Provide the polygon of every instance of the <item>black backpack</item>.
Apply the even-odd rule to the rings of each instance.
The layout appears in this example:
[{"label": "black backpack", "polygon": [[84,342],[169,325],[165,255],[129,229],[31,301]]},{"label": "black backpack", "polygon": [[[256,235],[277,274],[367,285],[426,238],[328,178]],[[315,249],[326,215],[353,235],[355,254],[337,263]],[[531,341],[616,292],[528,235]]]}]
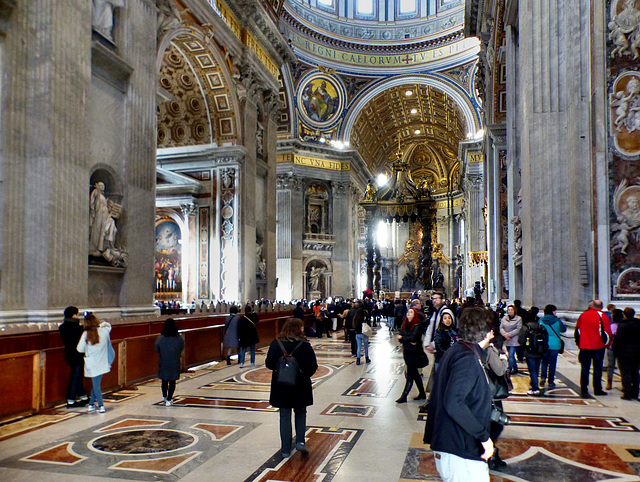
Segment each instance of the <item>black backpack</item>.
[{"label": "black backpack", "polygon": [[542,356],[548,349],[548,331],[539,323],[532,324],[527,326],[524,342],[524,348],[526,352],[534,356]]},{"label": "black backpack", "polygon": [[276,383],[281,385],[290,386],[295,386],[297,383],[298,374],[300,373],[300,369],[299,364],[296,358],[292,356],[294,351],[304,342],[300,341],[289,354],[287,353],[285,348],[281,341],[277,340],[283,353],[283,354],[278,361],[276,371]]}]

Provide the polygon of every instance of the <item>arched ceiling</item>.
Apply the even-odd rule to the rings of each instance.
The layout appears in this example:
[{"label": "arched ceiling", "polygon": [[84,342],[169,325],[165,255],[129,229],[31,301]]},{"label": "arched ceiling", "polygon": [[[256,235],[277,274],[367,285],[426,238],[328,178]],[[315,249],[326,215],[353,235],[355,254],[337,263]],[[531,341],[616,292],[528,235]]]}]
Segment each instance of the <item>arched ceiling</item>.
[{"label": "arched ceiling", "polygon": [[400,136],[400,146],[416,176],[429,178],[429,182],[435,183],[434,188],[444,187],[444,179],[450,179],[457,162],[458,143],[466,139],[468,130],[463,113],[452,98],[444,92],[434,87],[426,85],[407,84],[390,88],[379,94],[366,104],[356,119],[351,135],[350,144],[357,149],[373,174],[390,173],[395,154],[398,149],[398,136]]}]

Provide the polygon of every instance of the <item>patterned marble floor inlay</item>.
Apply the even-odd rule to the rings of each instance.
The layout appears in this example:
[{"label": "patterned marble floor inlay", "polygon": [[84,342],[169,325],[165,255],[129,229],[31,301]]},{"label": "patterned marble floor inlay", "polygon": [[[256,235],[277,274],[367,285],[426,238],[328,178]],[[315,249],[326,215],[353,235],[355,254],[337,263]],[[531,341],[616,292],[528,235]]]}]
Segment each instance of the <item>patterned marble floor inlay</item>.
[{"label": "patterned marble floor inlay", "polygon": [[[263,366],[256,368],[241,372],[229,378],[202,386],[199,388],[213,390],[224,390],[247,391],[269,392],[270,388],[272,371]],[[319,364],[319,368],[312,377],[312,384],[314,387],[326,379],[332,376],[345,365],[341,364],[324,364]]]},{"label": "patterned marble floor inlay", "polygon": [[53,409],[44,411],[42,413],[12,421],[0,425],[0,442],[5,440],[43,428],[72,418],[81,414],[79,412]]},{"label": "patterned marble floor inlay", "polygon": [[552,415],[533,413],[510,413],[511,421],[511,425],[534,426],[539,426],[559,428],[578,428],[582,429],[595,430],[635,432],[640,430],[623,418],[614,416],[597,416],[591,415],[587,416],[571,415]]},{"label": "patterned marble floor inlay", "polygon": [[[212,408],[233,410],[264,411],[270,412],[277,411],[277,408],[271,407],[268,400],[228,398],[193,396],[178,396],[173,401],[173,406],[183,406],[203,408]],[[164,401],[160,401],[155,405],[165,405]]]},{"label": "patterned marble floor inlay", "polygon": [[332,415],[345,416],[358,417],[371,418],[377,410],[377,407],[369,405],[363,405],[339,403],[333,403],[320,413],[323,415]]},{"label": "patterned marble floor inlay", "polygon": [[[560,428],[565,428],[602,431],[627,432],[637,432],[640,430],[623,418],[614,416],[601,416],[591,415],[587,416],[573,415],[550,415],[535,413],[521,413],[511,412],[507,411],[511,419],[511,425],[518,426]],[[418,413],[417,421],[426,421],[427,416],[423,413]]]},{"label": "patterned marble floor inlay", "polygon": [[[578,482],[603,480],[621,482],[640,481],[637,471],[639,466],[630,460],[620,456],[624,446],[590,443],[512,439],[500,439],[497,444],[502,458],[508,465],[500,471],[491,471],[491,481],[543,482],[551,480]],[[414,433],[409,448],[402,471],[400,481],[433,481],[440,480],[435,464],[433,453],[428,446],[422,443],[423,433]]]},{"label": "patterned marble floor inlay", "polygon": [[189,447],[195,444],[198,440],[192,435],[183,431],[160,429],[130,429],[125,431],[111,434],[103,435],[90,442],[90,448],[96,451],[117,454],[128,454],[132,455],[171,452]]},{"label": "patterned marble floor inlay", "polygon": [[396,380],[378,380],[367,378],[359,378],[356,382],[347,389],[342,395],[344,396],[373,397],[383,398],[388,395]]},{"label": "patterned marble floor inlay", "polygon": [[344,428],[308,427],[306,434],[306,445],[310,452],[306,455],[295,451],[290,458],[283,459],[279,451],[249,477],[245,482],[278,482],[282,481],[327,482],[331,481],[363,432],[362,430]]},{"label": "patterned marble floor inlay", "polygon": [[131,399],[140,396],[141,394],[135,391],[125,390],[120,390],[120,391],[108,393],[103,395],[103,400],[107,402],[114,403],[120,403]]},{"label": "patterned marble floor inlay", "polygon": [[258,424],[249,422],[237,423],[163,417],[152,418],[124,416],[119,419],[78,432],[54,443],[31,449],[19,455],[0,461],[0,466],[26,470],[34,470],[56,474],[62,479],[67,475],[83,475],[151,481],[159,480],[172,481],[178,480],[253,430]]}]

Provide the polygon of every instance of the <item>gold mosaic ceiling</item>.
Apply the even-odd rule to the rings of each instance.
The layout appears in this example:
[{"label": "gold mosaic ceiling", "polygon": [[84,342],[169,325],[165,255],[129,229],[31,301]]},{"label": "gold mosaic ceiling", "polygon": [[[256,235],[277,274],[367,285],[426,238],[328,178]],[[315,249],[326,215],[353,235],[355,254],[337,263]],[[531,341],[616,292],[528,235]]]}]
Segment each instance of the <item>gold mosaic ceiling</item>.
[{"label": "gold mosaic ceiling", "polygon": [[355,122],[350,141],[352,146],[356,147],[374,175],[391,172],[391,165],[398,147],[397,137],[400,136],[401,149],[408,158],[415,177],[428,177],[429,181],[437,184],[436,189],[445,186],[445,180],[450,179],[457,163],[458,143],[466,138],[467,128],[463,113],[452,98],[440,90],[426,85],[408,84],[391,88],[379,94],[364,107]]}]

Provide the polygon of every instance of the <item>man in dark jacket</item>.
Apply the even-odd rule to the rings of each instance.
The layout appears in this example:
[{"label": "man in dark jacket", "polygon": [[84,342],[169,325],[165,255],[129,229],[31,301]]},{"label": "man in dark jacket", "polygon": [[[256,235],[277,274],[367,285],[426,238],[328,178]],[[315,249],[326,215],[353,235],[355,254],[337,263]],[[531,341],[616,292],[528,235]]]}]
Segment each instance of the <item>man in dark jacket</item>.
[{"label": "man in dark jacket", "polygon": [[84,364],[84,355],[77,350],[77,346],[84,330],[80,324],[78,316],[79,310],[74,306],[69,306],[64,311],[64,322],[59,326],[59,330],[65,349],[65,359],[70,368],[70,375],[67,394],[67,408],[82,406],[87,404],[88,398],[83,386]]},{"label": "man in dark jacket", "polygon": [[471,307],[464,310],[459,321],[459,342],[446,351],[440,363],[429,402],[428,415],[423,442],[430,444],[435,456],[436,468],[444,481],[463,480],[478,482],[489,482],[489,477],[487,461],[495,451],[489,432],[491,413],[491,394],[481,358],[486,355],[478,345],[481,340],[494,337],[487,311],[482,308]]},{"label": "man in dark jacket", "polygon": [[634,317],[636,311],[628,307],[623,310],[624,316],[623,321],[619,323],[617,332],[613,342],[613,350],[618,362],[622,379],[623,394],[621,398],[624,400],[634,400],[638,398],[639,392],[640,345],[640,320]]}]

